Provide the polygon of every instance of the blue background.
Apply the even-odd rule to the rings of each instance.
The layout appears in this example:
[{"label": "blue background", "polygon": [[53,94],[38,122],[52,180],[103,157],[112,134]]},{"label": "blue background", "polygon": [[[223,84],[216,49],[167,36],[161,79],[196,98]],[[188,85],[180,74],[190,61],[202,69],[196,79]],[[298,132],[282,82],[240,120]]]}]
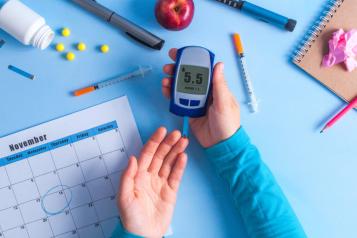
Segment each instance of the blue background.
[{"label": "blue background", "polygon": [[[193,21],[189,28],[180,32],[170,32],[160,27],[154,17],[154,0],[137,1],[133,0],[110,1],[102,0],[102,3],[165,39],[166,43],[161,51],[150,50],[129,40],[115,29],[66,0],[23,0],[32,8],[46,18],[48,24],[56,30],[68,26],[73,32],[69,38],[57,36],[54,42],[63,42],[78,55],[74,62],[68,62],[52,48],[42,51],[22,45],[0,30],[0,37],[6,39],[6,44],[0,50],[0,135],[6,135],[123,95],[128,95],[143,141],[161,124],[171,129],[181,128],[181,120],[168,112],[168,102],[161,94],[162,65],[169,62],[167,51],[172,47],[180,47],[188,45],[201,45],[214,51],[218,60],[225,62],[226,75],[230,88],[241,103],[242,123],[247,130],[282,187],[296,212],[309,237],[351,237],[356,234],[357,216],[356,168],[357,164],[355,137],[357,130],[357,114],[352,112],[326,134],[320,135],[319,130],[324,121],[343,106],[343,102],[290,62],[289,57],[298,42],[326,4],[326,0],[310,0],[270,1],[254,0],[255,3],[298,20],[298,26],[292,34],[251,18],[212,0],[195,0],[196,9]],[[245,237],[245,231],[237,214],[227,188],[214,172],[203,156],[202,150],[193,138],[188,151],[190,159],[180,192],[173,221],[174,237]],[[261,111],[255,115],[250,114],[245,104],[246,98],[230,36],[235,32],[241,33],[244,42],[249,70],[259,99]],[[74,90],[131,69],[140,64],[152,64],[155,72],[144,79],[137,79],[78,98],[69,95]],[[36,80],[32,81],[17,75],[6,68],[10,63],[36,75]],[[77,53],[72,46],[79,41],[85,41],[89,50]],[[95,47],[106,42],[112,48],[108,54],[101,54]]]}]

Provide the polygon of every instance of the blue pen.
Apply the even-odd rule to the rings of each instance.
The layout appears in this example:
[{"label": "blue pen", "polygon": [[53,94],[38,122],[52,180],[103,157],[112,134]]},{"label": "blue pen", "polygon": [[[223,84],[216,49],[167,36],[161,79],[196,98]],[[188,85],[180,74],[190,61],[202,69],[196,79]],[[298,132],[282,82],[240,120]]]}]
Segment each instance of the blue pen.
[{"label": "blue pen", "polygon": [[286,17],[268,10],[253,4],[246,1],[226,0],[215,0],[242,11],[253,16],[262,21],[273,24],[279,27],[287,30],[291,32],[293,31],[297,23],[296,20],[290,19]]}]

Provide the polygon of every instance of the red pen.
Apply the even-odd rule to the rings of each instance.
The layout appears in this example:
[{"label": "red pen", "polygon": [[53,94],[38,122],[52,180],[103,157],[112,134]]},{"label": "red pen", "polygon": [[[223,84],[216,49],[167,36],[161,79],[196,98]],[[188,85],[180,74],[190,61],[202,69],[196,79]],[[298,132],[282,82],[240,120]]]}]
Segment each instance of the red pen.
[{"label": "red pen", "polygon": [[357,105],[357,97],[356,97],[342,110],[328,122],[320,132],[321,133],[323,133],[326,129],[330,128],[340,119],[348,112],[352,109]]}]

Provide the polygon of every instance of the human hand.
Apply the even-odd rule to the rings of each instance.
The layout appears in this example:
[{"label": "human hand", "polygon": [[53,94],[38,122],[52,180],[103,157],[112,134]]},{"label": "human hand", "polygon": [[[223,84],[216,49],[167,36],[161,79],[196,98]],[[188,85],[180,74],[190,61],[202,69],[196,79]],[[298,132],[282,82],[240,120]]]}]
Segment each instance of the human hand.
[{"label": "human hand", "polygon": [[[217,63],[214,68],[213,76],[212,95],[212,101],[209,102],[207,113],[204,117],[190,119],[190,125],[193,133],[201,145],[206,148],[230,137],[240,128],[240,114],[239,105],[230,91],[224,78],[224,73],[223,71],[224,67],[223,63]],[[165,77],[162,81],[162,91],[165,97],[169,98],[171,90],[171,77]],[[174,64],[168,64],[164,66],[163,71],[170,76],[172,76],[174,72]],[[176,57],[177,49],[170,49],[169,54],[170,58],[175,61]]]},{"label": "human hand", "polygon": [[146,237],[154,238],[163,236],[168,229],[172,218],[176,201],[176,197],[179,187],[187,162],[187,156],[184,152],[188,144],[188,139],[181,137],[180,131],[174,131],[168,135],[166,129],[162,127],[155,132],[144,146],[138,160],[133,155],[129,160],[128,165],[122,176],[121,182],[119,190],[117,204],[119,208],[121,220],[124,227],[129,232]]}]

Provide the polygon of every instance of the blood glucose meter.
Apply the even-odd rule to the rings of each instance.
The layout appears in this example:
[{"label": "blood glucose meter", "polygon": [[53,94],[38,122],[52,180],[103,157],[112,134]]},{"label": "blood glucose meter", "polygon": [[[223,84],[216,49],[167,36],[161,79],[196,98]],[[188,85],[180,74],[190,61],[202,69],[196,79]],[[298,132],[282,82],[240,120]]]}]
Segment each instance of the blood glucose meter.
[{"label": "blood glucose meter", "polygon": [[172,83],[171,92],[170,111],[178,116],[191,117],[200,117],[205,115],[207,107],[207,102],[211,92],[214,58],[214,54],[205,48],[197,46],[189,46],[178,49],[177,54],[177,58]]}]

